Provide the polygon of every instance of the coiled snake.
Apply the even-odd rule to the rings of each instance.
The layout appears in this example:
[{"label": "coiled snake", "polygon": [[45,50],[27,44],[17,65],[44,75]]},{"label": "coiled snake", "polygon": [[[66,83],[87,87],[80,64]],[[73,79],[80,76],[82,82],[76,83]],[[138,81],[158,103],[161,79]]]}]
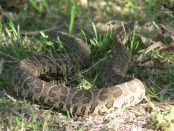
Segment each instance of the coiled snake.
[{"label": "coiled snake", "polygon": [[56,85],[45,81],[39,78],[44,75],[53,76],[60,76],[65,77],[70,74],[78,70],[79,65],[83,65],[83,63],[87,63],[90,59],[91,50],[89,48],[81,39],[75,37],[62,32],[57,32],[60,39],[68,48],[72,49],[72,53],[67,53],[48,55],[36,55],[25,59],[19,62],[16,66],[13,73],[12,80],[12,85],[14,92],[20,96],[46,104],[52,106],[61,111],[71,111],[73,114],[80,115],[97,114],[102,115],[121,108],[134,105],[140,102],[144,98],[145,94],[145,88],[143,83],[139,79],[135,78],[125,75],[126,70],[128,65],[130,61],[130,54],[124,45],[122,40],[127,37],[131,33],[132,27],[126,24],[125,29],[128,35],[125,35],[122,27],[118,28],[114,34],[110,42],[116,51],[113,54],[112,58],[109,59],[108,64],[105,69],[103,75],[103,80],[105,84],[103,88],[99,89],[83,90],[85,89],[80,90],[76,88],[69,88],[63,85]]}]

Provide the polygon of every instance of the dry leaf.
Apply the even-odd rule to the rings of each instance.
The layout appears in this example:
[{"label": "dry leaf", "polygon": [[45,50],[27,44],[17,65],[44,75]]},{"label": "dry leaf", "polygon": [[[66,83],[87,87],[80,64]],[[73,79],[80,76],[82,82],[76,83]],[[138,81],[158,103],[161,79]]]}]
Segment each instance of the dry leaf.
[{"label": "dry leaf", "polygon": [[80,2],[81,6],[86,7],[88,7],[88,0],[80,0]]},{"label": "dry leaf", "polygon": [[154,61],[153,60],[149,60],[149,61],[143,63],[139,63],[138,66],[153,67],[154,65]]},{"label": "dry leaf", "polygon": [[158,49],[156,48],[160,49],[166,47],[160,42],[152,42],[154,41],[150,42],[154,44],[151,45],[143,51],[143,53],[138,57],[137,61],[140,62],[144,62],[142,61],[147,60],[148,56],[149,53],[155,49]]},{"label": "dry leaf", "polygon": [[140,38],[143,44],[147,46],[149,46],[151,43],[151,39],[143,36],[141,35],[140,34]]},{"label": "dry leaf", "polygon": [[170,33],[172,35],[174,35],[174,27],[170,26],[172,25],[166,24],[167,25],[160,24],[160,25],[162,29],[163,30]]}]

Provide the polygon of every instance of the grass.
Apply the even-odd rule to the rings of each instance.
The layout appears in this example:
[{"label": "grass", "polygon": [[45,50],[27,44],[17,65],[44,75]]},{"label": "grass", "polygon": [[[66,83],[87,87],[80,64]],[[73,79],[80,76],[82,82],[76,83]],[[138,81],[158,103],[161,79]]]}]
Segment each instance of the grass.
[{"label": "grass", "polygon": [[[158,23],[158,18],[160,13],[158,1],[153,0],[149,0],[145,3],[135,0],[123,1],[123,3],[119,2],[118,3],[122,9],[121,13],[118,9],[118,13],[109,1],[107,1],[105,6],[101,9],[96,8],[95,2],[88,4],[92,6],[87,9],[80,6],[76,0],[74,4],[71,0],[57,2],[42,0],[39,4],[34,0],[30,0],[30,3],[27,9],[22,9],[22,11],[17,14],[18,16],[16,20],[1,21],[0,26],[0,60],[2,60],[3,66],[0,66],[1,73],[0,74],[0,88],[5,89],[8,94],[13,94],[10,86],[10,82],[12,70],[16,62],[34,54],[44,54],[66,52],[66,49],[50,40],[47,33],[41,30],[49,28],[53,25],[59,25],[65,22],[66,28],[61,28],[58,30],[65,30],[69,33],[83,38],[86,43],[88,43],[92,51],[92,60],[88,65],[88,69],[86,73],[80,73],[82,82],[79,84],[79,88],[89,89],[94,88],[102,87],[101,77],[102,75],[102,69],[104,69],[106,57],[112,54],[112,50],[108,43],[107,43],[112,33],[112,30],[101,35],[97,28],[97,24],[100,22],[107,22],[111,18],[115,19],[115,18],[127,20],[130,19],[133,13],[136,20],[144,19],[153,20]],[[20,100],[15,97],[16,102],[7,96],[0,98],[0,129],[4,130],[8,129],[13,130],[52,130],[55,125],[59,129],[69,130],[73,129],[81,131],[87,129],[95,129],[92,127],[99,126],[89,118],[87,122],[79,118],[82,121],[76,121],[77,118],[69,112],[63,116],[51,109],[44,106],[39,106],[24,100]],[[161,52],[155,49],[148,57],[154,60],[154,59],[167,66],[162,70],[155,68],[153,69],[146,67],[131,66],[128,72],[141,79],[147,87],[147,95],[150,100],[145,100],[150,104],[150,108],[153,108],[154,112],[151,117],[152,129],[156,129],[165,130],[169,129],[174,122],[173,114],[174,110],[173,107],[165,114],[158,110],[158,107],[154,103],[155,101],[160,102],[173,98],[172,90],[173,92],[173,80],[174,72],[172,67],[170,67],[174,62],[173,56],[174,52],[172,51],[165,51]],[[138,52],[144,49],[143,43],[139,39],[136,34],[139,31],[135,29],[131,40],[126,45],[133,56],[133,63],[137,63],[135,61],[138,56]],[[23,30],[32,31],[38,31],[38,36],[23,36],[22,34]],[[92,71],[92,78],[88,79],[88,73]],[[101,10],[105,12],[98,16],[96,15]],[[166,17],[166,21],[170,21],[170,17]],[[104,127],[109,127],[107,121]],[[90,25],[91,29],[86,25]],[[31,14],[27,15],[28,11]],[[98,18],[103,15],[103,18]],[[56,37],[55,41],[58,41]],[[59,117],[59,120],[55,119]],[[77,34],[76,28],[78,32]]]},{"label": "grass", "polygon": [[[74,24],[74,20],[76,15],[77,1],[77,0],[75,2],[75,6],[74,4],[71,8],[71,17],[70,22],[69,31],[68,31],[70,35],[72,33]],[[68,3],[71,3],[69,1],[68,1]],[[69,5],[71,4],[69,4],[67,4]]]}]

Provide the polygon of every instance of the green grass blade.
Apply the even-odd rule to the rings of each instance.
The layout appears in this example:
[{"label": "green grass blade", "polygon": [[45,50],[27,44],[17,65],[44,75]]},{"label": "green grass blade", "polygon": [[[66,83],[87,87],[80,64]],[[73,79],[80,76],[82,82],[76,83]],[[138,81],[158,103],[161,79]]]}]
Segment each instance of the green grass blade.
[{"label": "green grass blade", "polygon": [[97,30],[95,25],[92,21],[92,25],[94,32],[96,40],[98,40]]},{"label": "green grass blade", "polygon": [[49,6],[47,0],[42,0],[42,2],[43,6],[47,9],[48,13],[50,13]]},{"label": "green grass blade", "polygon": [[72,33],[73,29],[74,21],[76,13],[76,6],[72,6],[71,13],[71,18],[70,22],[69,31],[68,31],[70,35]]},{"label": "green grass blade", "polygon": [[37,10],[39,10],[38,6],[37,5],[35,0],[29,0],[30,4]]}]

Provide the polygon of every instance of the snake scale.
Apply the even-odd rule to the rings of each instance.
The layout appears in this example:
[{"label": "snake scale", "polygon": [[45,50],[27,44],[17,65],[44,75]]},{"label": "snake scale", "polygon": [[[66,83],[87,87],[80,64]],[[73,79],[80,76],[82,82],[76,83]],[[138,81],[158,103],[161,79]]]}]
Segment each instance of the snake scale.
[{"label": "snake scale", "polygon": [[[118,28],[113,35],[109,43],[115,50],[111,58],[108,58],[108,63],[103,72],[103,78],[104,84],[103,88],[99,89],[94,89],[88,90],[82,89],[82,90],[75,88],[70,88],[64,85],[58,85],[44,81],[40,77],[45,75],[50,76],[60,76],[64,77],[75,72],[79,69],[79,65],[81,66],[85,63],[90,62],[90,57],[91,51],[87,45],[80,39],[71,35],[67,34],[63,32],[58,32],[59,39],[61,40],[66,47],[72,49],[72,53],[67,53],[43,55],[37,55],[29,57],[19,62],[14,69],[12,79],[12,86],[15,93],[16,94],[22,97],[37,101],[40,103],[52,106],[60,111],[66,112],[67,111],[71,111],[72,114],[79,115],[84,115],[97,114],[102,115],[106,113],[109,113],[118,109],[129,106],[132,106],[142,101],[145,96],[145,88],[143,83],[139,79],[129,76],[125,74],[130,60],[130,54],[124,45],[123,40],[124,39],[131,34],[132,27],[128,23],[128,26]],[[126,30],[127,34],[124,34]]]}]

